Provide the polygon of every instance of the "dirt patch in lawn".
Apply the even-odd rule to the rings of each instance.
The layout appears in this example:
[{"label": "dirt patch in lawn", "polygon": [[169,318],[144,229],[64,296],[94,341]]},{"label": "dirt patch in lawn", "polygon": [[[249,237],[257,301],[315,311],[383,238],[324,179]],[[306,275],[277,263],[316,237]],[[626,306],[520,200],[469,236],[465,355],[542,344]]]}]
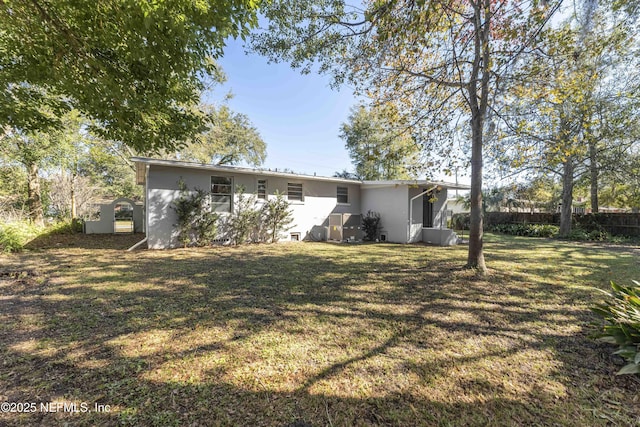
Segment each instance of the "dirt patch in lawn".
[{"label": "dirt patch in lawn", "polygon": [[90,234],[76,233],[74,234],[59,234],[43,235],[36,238],[25,245],[25,250],[36,250],[70,248],[97,249],[127,249],[145,238],[144,233],[129,233],[107,234]]}]

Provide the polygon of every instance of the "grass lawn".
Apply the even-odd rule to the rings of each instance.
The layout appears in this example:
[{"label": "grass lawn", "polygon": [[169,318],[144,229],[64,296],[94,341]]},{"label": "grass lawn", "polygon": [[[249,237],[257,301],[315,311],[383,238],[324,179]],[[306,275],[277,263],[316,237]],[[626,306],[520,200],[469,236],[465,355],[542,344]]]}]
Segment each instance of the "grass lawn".
[{"label": "grass lawn", "polygon": [[[0,425],[245,425],[249,426],[454,425],[632,425],[640,423],[640,380],[636,377],[615,377],[619,362],[609,346],[590,339],[594,319],[587,307],[601,298],[591,287],[607,288],[609,279],[626,284],[640,277],[640,251],[632,248],[607,248],[541,239],[488,235],[485,250],[491,273],[483,278],[460,268],[465,263],[467,247],[444,248],[415,245],[350,245],[307,243],[187,250],[122,252],[141,236],[111,236],[107,239],[82,235],[20,254],[0,256],[0,401],[37,403],[36,413],[0,413]],[[49,402],[76,403],[79,413],[45,413],[39,404]],[[94,404],[109,405],[109,411],[95,412]]]}]

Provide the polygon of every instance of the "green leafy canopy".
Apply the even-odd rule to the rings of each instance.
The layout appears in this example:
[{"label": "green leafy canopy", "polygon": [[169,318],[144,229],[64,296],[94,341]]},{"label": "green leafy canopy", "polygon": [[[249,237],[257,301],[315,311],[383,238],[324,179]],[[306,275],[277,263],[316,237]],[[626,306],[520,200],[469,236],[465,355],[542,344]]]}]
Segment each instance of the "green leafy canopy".
[{"label": "green leafy canopy", "polygon": [[102,137],[124,142],[141,152],[175,147],[202,128],[204,114],[195,108],[207,79],[217,75],[215,58],[221,56],[227,37],[245,37],[257,23],[258,0],[175,1],[117,0],[0,1],[0,124],[4,127],[32,130],[61,125],[57,119],[63,111],[76,108],[95,121],[95,128]]}]

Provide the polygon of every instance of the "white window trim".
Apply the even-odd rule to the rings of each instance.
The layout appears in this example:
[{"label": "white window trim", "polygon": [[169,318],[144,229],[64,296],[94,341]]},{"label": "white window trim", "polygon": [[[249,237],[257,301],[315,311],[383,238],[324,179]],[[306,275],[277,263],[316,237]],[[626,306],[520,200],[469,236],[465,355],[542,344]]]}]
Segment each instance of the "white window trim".
[{"label": "white window trim", "polygon": [[[209,201],[209,208],[210,212],[214,212],[220,215],[227,215],[233,213],[235,205],[235,180],[233,176],[215,175],[211,175],[210,178]],[[227,212],[213,211],[213,204],[212,197],[213,195],[211,185],[211,178],[215,178],[214,177],[230,179],[231,194],[230,192],[230,210]]]},{"label": "white window trim", "polygon": [[[345,206],[351,206],[350,198],[349,193],[349,187],[347,186],[336,186],[336,205]],[[346,188],[347,190],[347,202],[339,202],[337,201],[338,195],[337,193],[338,189],[339,188]]]},{"label": "white window trim", "polygon": [[[269,194],[268,190],[269,186],[269,181],[265,178],[256,178],[255,195],[258,203],[262,203],[266,202],[269,198]],[[265,183],[265,198],[261,198],[260,199],[258,190],[260,181],[264,181]]]},{"label": "white window trim", "polygon": [[[295,205],[299,205],[304,204],[305,200],[304,187],[305,187],[303,182],[288,181],[287,184],[287,201],[291,204]],[[301,200],[295,199],[290,199],[289,196],[289,184],[291,184],[300,185],[301,189]]]}]

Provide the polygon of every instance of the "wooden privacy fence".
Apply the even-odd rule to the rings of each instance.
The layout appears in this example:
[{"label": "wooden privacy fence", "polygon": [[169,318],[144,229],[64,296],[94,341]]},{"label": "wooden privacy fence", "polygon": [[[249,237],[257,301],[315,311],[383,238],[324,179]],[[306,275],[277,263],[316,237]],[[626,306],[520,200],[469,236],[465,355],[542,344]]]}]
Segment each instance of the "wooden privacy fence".
[{"label": "wooden privacy fence", "polygon": [[[602,230],[606,231],[612,235],[640,237],[640,213],[597,213],[593,214],[574,214],[572,217],[573,226],[582,228],[587,231],[598,230]],[[485,227],[498,224],[550,224],[559,225],[560,221],[560,213],[532,213],[510,212],[488,212],[484,214],[484,221]]]}]

